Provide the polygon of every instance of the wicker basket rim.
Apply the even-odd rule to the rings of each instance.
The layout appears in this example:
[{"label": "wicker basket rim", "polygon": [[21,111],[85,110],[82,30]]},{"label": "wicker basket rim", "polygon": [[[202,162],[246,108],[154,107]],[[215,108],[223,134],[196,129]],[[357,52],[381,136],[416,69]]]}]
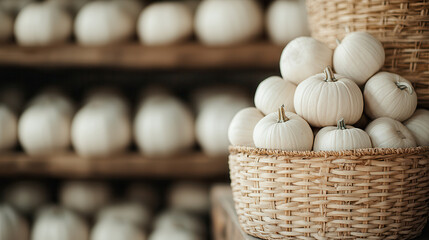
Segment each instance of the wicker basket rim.
[{"label": "wicker basket rim", "polygon": [[252,155],[273,155],[277,156],[300,157],[310,157],[308,158],[317,157],[346,156],[372,156],[406,154],[414,154],[429,153],[429,146],[424,146],[409,148],[373,148],[361,149],[338,151],[288,151],[268,149],[251,147],[241,146],[230,146],[228,151],[232,154],[238,153],[242,153]]}]

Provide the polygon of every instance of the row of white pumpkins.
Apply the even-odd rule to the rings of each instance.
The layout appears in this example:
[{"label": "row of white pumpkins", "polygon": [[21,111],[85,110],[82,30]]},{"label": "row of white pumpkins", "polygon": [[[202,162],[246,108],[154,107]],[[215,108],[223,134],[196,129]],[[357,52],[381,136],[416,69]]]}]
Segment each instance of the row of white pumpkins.
[{"label": "row of white pumpkins", "polygon": [[[254,0],[205,0],[201,2],[194,0],[159,2],[155,2],[144,8],[142,2],[135,0],[109,0],[95,1],[49,0],[45,2],[31,3],[26,6],[18,13],[15,22],[11,16],[0,10],[0,42],[10,39],[14,32],[17,42],[22,45],[33,46],[48,45],[67,41],[72,34],[74,24],[74,34],[78,42],[85,45],[101,45],[126,41],[133,37],[136,30],[142,43],[148,45],[160,45],[173,44],[190,38],[194,31],[202,43],[209,45],[228,45],[242,43],[253,39],[262,33],[264,24],[262,7]],[[272,3],[267,11],[266,24],[268,34],[274,42],[283,45],[295,37],[310,35],[306,18],[305,1],[295,0],[277,0]],[[68,8],[75,10],[81,6],[73,23],[72,15],[64,9]]]},{"label": "row of white pumpkins", "polygon": [[[0,240],[69,240],[73,239],[86,240],[142,240],[147,239],[147,233],[150,228],[154,228],[148,239],[153,240],[167,240],[171,239],[186,240],[195,240],[204,239],[206,231],[204,222],[199,215],[208,211],[209,205],[209,199],[207,186],[200,184],[188,182],[184,182],[173,185],[168,194],[168,208],[155,218],[153,216],[154,210],[159,204],[159,198],[152,188],[142,184],[130,185],[126,193],[126,200],[122,200],[116,203],[112,202],[112,195],[108,186],[100,182],[86,182],[76,181],[66,183],[62,186],[60,199],[62,205],[53,205],[48,203],[47,191],[44,186],[36,182],[19,182],[14,184],[7,189],[4,197],[7,204],[0,204]],[[31,212],[35,213],[35,221],[30,234],[29,225],[20,212],[27,214]],[[95,224],[91,231],[86,217],[94,218]]]},{"label": "row of white pumpkins", "polygon": [[197,105],[197,115],[195,120],[190,108],[177,98],[161,90],[147,90],[138,107],[132,124],[129,104],[118,94],[113,90],[102,89],[89,94],[82,107],[76,113],[72,101],[58,91],[50,90],[44,91],[33,99],[22,113],[18,121],[15,113],[5,104],[0,104],[0,150],[9,150],[15,146],[18,140],[25,152],[31,155],[47,155],[67,151],[72,143],[75,151],[80,155],[86,157],[102,157],[120,153],[126,150],[134,139],[139,149],[144,155],[154,157],[168,156],[187,151],[194,146],[197,141],[205,153],[211,156],[226,155],[228,144],[227,129],[232,118],[238,110],[251,105],[250,101],[245,95],[236,90],[233,98],[231,93],[221,93],[223,88],[217,89],[208,88],[197,92],[194,98]]},{"label": "row of white pumpkins", "polygon": [[[270,149],[293,150],[346,150],[366,148],[403,148],[421,146],[429,146],[429,111],[424,109],[416,110],[417,97],[412,85],[409,81],[396,74],[387,72],[378,72],[383,65],[385,57],[383,47],[380,42],[368,33],[356,32],[347,35],[334,51],[321,42],[309,37],[300,37],[290,42],[285,48],[281,56],[280,67],[282,77],[271,77],[260,83],[255,94],[255,108],[247,108],[236,114],[229,128],[229,139],[232,144]],[[367,116],[373,120],[364,130],[350,126],[365,118],[364,109]],[[311,127],[321,128],[315,138]],[[331,64],[338,74],[332,73]]]}]

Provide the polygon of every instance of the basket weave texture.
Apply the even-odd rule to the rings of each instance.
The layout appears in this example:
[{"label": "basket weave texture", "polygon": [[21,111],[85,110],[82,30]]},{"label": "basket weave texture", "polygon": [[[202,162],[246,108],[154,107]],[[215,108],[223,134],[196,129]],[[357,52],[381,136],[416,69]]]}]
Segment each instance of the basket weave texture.
[{"label": "basket weave texture", "polygon": [[385,49],[386,54],[385,65],[383,70],[396,73],[413,82],[419,99],[419,104],[429,108],[429,0],[416,0],[412,1],[398,0],[366,0],[362,1],[358,0],[307,0],[309,22],[313,37],[328,44],[332,47],[336,47],[335,38],[342,39],[346,34],[346,30],[355,31],[365,31],[370,33],[381,41]]},{"label": "basket weave texture", "polygon": [[337,152],[290,152],[231,146],[229,160],[231,182],[235,205],[241,226],[247,234],[266,239],[412,239],[420,234],[427,222],[429,207],[429,147],[421,147],[402,149],[367,149]]}]

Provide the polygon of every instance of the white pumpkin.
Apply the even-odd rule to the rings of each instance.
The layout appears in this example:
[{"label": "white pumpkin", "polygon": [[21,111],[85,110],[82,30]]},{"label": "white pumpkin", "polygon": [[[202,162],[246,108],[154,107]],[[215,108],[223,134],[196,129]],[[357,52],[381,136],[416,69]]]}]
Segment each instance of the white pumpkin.
[{"label": "white pumpkin", "polygon": [[231,101],[242,102],[248,103],[249,94],[241,87],[234,86],[228,85],[214,85],[216,86],[211,86],[200,88],[194,91],[191,95],[191,100],[194,107],[198,113],[208,105],[216,101],[220,100],[231,99]]},{"label": "white pumpkin", "polygon": [[180,232],[183,231],[193,233],[202,236],[206,233],[206,228],[203,220],[195,215],[188,213],[184,211],[180,211],[175,209],[168,209],[157,216],[154,222],[154,227],[155,231],[161,230],[164,231]]},{"label": "white pumpkin", "polygon": [[0,205],[0,240],[29,240],[29,229],[27,221],[23,218],[11,207],[7,205]]},{"label": "white pumpkin", "polygon": [[279,106],[284,105],[286,109],[290,112],[295,112],[294,105],[294,96],[296,88],[296,85],[288,81],[276,76],[273,76],[266,79],[259,84],[256,91],[254,100],[256,108],[266,115],[273,112],[277,111]]},{"label": "white pumpkin", "polygon": [[205,103],[203,109],[201,109],[197,116],[195,125],[197,142],[199,143],[203,150],[203,152],[210,156],[226,156],[228,152],[229,141],[228,136],[228,129],[231,122],[236,113],[243,108],[250,107],[251,103],[246,99],[237,99],[226,97],[215,98],[215,97]]},{"label": "white pumpkin", "polygon": [[128,201],[140,203],[150,208],[151,209],[155,209],[159,206],[160,202],[159,195],[155,190],[153,186],[148,184],[142,183],[133,183],[129,185],[125,191],[125,197]]},{"label": "white pumpkin", "polygon": [[254,127],[264,116],[259,110],[253,107],[249,107],[241,110],[234,116],[229,126],[228,133],[228,137],[231,144],[234,145],[254,147],[253,136]]},{"label": "white pumpkin", "polygon": [[3,193],[4,201],[16,209],[20,212],[24,214],[31,214],[35,212],[39,208],[47,204],[49,199],[48,192],[45,185],[38,182],[32,181],[19,181],[7,186]]},{"label": "white pumpkin", "polygon": [[255,146],[259,148],[274,149],[290,151],[304,151],[311,150],[313,145],[313,133],[311,128],[306,121],[294,113],[290,112],[286,112],[284,106],[281,106],[278,110],[278,112],[274,112],[267,115],[256,124],[253,135]]},{"label": "white pumpkin", "polygon": [[365,32],[354,32],[349,34],[348,34],[336,48],[333,57],[333,67],[337,73],[355,81],[359,86],[363,86],[368,79],[374,74],[380,70],[384,63],[385,57],[384,49],[380,41],[375,38],[370,34]]},{"label": "white pumpkin", "polygon": [[161,94],[151,96],[144,99],[136,115],[134,123],[135,138],[138,146],[142,154],[150,156],[166,156],[187,150],[193,146],[195,141],[194,128],[194,121],[191,111],[179,100],[169,95]]},{"label": "white pumpkin", "polygon": [[365,112],[369,117],[373,119],[381,117],[389,117],[401,121],[408,119],[414,112],[417,106],[417,96],[411,83],[397,74],[385,72],[379,72],[368,80],[363,91],[365,103]]},{"label": "white pumpkin", "polygon": [[323,71],[328,66],[332,65],[332,57],[333,51],[325,44],[311,37],[299,37],[288,43],[281,54],[280,65],[280,69],[283,79],[287,80],[297,85],[306,79],[314,75]]},{"label": "white pumpkin", "polygon": [[111,200],[111,192],[108,186],[103,183],[99,182],[79,181],[72,181],[64,183],[60,191],[60,200],[62,205],[77,212],[86,216],[90,216],[96,214],[102,207],[107,205]]},{"label": "white pumpkin", "polygon": [[8,13],[12,15],[16,15],[19,11],[32,2],[34,2],[34,0],[1,0],[0,3],[0,9],[1,9]]},{"label": "white pumpkin", "polygon": [[322,127],[336,125],[338,119],[344,118],[346,124],[352,125],[360,119],[363,111],[363,97],[361,91],[355,82],[340,75],[334,74],[333,73],[330,67],[327,67],[324,74],[318,74],[311,77],[299,84],[295,92],[294,103],[296,113],[305,119],[312,127]]},{"label": "white pumpkin", "polygon": [[416,146],[416,142],[410,130],[406,127],[400,122],[396,120],[386,117],[382,117],[374,120],[367,126],[365,130],[370,137],[372,141],[373,147],[378,148],[403,148],[414,147]]},{"label": "white pumpkin", "polygon": [[314,141],[314,151],[338,151],[358,149],[371,148],[372,146],[371,140],[368,134],[363,130],[349,125],[345,126],[344,119],[340,119],[338,122],[337,127],[331,126],[322,128],[317,134]]},{"label": "white pumpkin", "polygon": [[149,209],[145,207],[141,204],[134,202],[123,202],[119,203],[105,207],[98,213],[98,220],[101,221],[108,218],[116,218],[125,220],[131,222],[136,225],[140,227],[144,228],[148,227],[151,221],[151,213]]},{"label": "white pumpkin", "polygon": [[251,40],[257,36],[262,32],[263,24],[263,16],[262,9],[256,1],[252,0],[204,0],[197,9],[195,19],[195,31],[197,36],[201,42],[207,45],[230,45],[242,43]]},{"label": "white pumpkin", "polygon": [[429,110],[423,109],[418,109],[418,111],[417,109],[411,118],[410,118],[404,123],[406,127],[410,130],[414,137],[418,146],[429,146]]},{"label": "white pumpkin", "polygon": [[12,39],[11,38],[13,34],[13,26],[14,22],[12,17],[8,14],[0,9],[0,42],[4,42],[10,39]]},{"label": "white pumpkin", "polygon": [[31,3],[21,10],[16,19],[14,27],[15,36],[19,44],[27,46],[41,46],[54,44],[64,42],[71,36],[72,30],[72,19],[69,13],[68,13],[59,6],[54,4],[46,3]]},{"label": "white pumpkin", "polygon": [[18,126],[17,118],[14,112],[9,109],[10,108],[4,105],[5,104],[0,104],[0,151],[10,150],[11,149],[16,145],[17,141],[17,124]]},{"label": "white pumpkin", "polygon": [[71,129],[72,143],[78,155],[95,158],[108,156],[120,153],[126,150],[132,140],[131,125],[128,106],[121,98],[117,97],[107,98],[99,97],[98,99],[94,98],[82,107],[77,113],[73,120]]},{"label": "white pumpkin", "polygon": [[273,42],[279,45],[285,45],[289,42],[298,37],[305,36],[309,36],[310,32],[307,20],[307,14],[305,5],[305,1],[299,0],[274,0],[269,6],[266,13],[266,26],[268,35]]},{"label": "white pumpkin", "polygon": [[118,218],[107,218],[97,222],[92,231],[91,236],[91,240],[145,240],[146,236],[144,232],[136,225],[131,222]]},{"label": "white pumpkin", "polygon": [[19,140],[26,153],[33,155],[49,155],[67,150],[70,145],[70,130],[71,122],[74,112],[73,104],[68,98],[63,95],[55,93],[43,93],[32,100],[27,108],[20,117],[18,125],[18,132]]},{"label": "white pumpkin", "polygon": [[165,45],[177,43],[187,39],[192,35],[193,27],[193,15],[191,9],[188,8],[185,3],[179,2],[158,2],[150,5],[142,11],[138,21],[137,31],[141,42],[147,45]]},{"label": "white pumpkin", "polygon": [[207,213],[210,207],[209,191],[208,186],[200,183],[194,182],[182,182],[172,185],[168,193],[168,199],[169,207],[173,209],[189,212],[198,213]]},{"label": "white pumpkin", "polygon": [[45,208],[41,210],[36,219],[33,227],[32,236],[32,240],[72,240],[76,239],[83,240],[89,240],[89,228],[86,222],[80,217],[76,214],[69,210],[62,207],[56,206],[51,206]]},{"label": "white pumpkin", "polygon": [[80,44],[87,45],[103,45],[125,41],[131,38],[135,30],[135,20],[128,10],[122,7],[118,4],[111,1],[96,1],[86,4],[78,13],[75,20],[74,30],[77,40]]}]

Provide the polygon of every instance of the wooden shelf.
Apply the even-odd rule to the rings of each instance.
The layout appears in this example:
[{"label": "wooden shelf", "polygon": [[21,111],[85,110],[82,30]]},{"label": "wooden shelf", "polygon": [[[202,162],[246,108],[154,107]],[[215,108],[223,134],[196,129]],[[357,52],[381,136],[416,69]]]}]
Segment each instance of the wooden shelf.
[{"label": "wooden shelf", "polygon": [[173,177],[200,178],[225,177],[228,173],[227,157],[211,158],[199,152],[192,152],[185,154],[169,158],[156,159],[144,157],[137,153],[129,153],[113,157],[94,159],[88,159],[80,157],[73,153],[68,153],[56,156],[44,157],[31,157],[23,153],[2,153],[0,156],[0,176],[16,176],[27,175],[63,177],[152,177],[169,178]]},{"label": "wooden shelf", "polygon": [[109,67],[128,68],[151,69],[213,69],[248,68],[271,69],[278,68],[278,63],[281,55],[282,47],[266,42],[258,42],[235,46],[225,47],[207,47],[195,42],[186,43],[172,46],[152,47],[144,46],[136,42],[127,44],[97,47],[85,47],[70,43],[65,45],[42,47],[24,47],[12,44],[6,45],[0,45],[0,65],[48,67]]}]

